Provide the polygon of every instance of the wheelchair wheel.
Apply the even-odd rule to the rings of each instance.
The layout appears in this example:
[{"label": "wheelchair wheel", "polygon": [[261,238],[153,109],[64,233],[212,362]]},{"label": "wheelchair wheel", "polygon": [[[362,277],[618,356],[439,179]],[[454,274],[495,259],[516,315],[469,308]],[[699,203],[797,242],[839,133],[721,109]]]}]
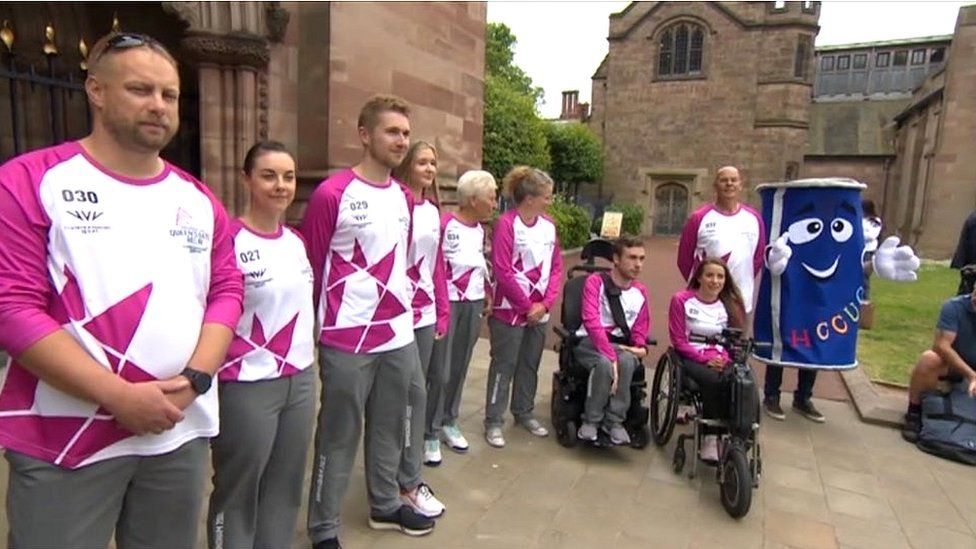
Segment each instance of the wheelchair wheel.
[{"label": "wheelchair wheel", "polygon": [[557,429],[557,440],[563,447],[570,448],[575,447],[578,441],[577,434],[577,426],[575,421],[571,420],[567,420],[563,425],[561,429]]},{"label": "wheelchair wheel", "polygon": [[732,517],[737,519],[743,517],[748,513],[751,503],[753,484],[749,461],[743,449],[735,444],[727,453],[722,464],[722,483],[720,488],[721,502],[727,513]]},{"label": "wheelchair wheel", "polygon": [[654,375],[651,391],[650,413],[652,435],[656,444],[660,446],[667,444],[673,434],[678,406],[680,382],[680,370],[671,358],[671,352],[666,352],[659,360]]}]

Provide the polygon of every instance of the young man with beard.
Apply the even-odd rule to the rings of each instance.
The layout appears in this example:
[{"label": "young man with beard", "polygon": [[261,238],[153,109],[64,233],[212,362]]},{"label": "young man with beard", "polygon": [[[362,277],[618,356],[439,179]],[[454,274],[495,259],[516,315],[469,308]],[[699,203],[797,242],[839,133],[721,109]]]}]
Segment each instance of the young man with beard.
[{"label": "young man with beard", "polygon": [[401,502],[397,474],[404,442],[404,427],[411,373],[421,367],[414,337],[410,282],[407,273],[407,251],[411,236],[411,196],[391,178],[391,171],[401,163],[409,145],[410,126],[408,105],[398,97],[377,95],[364,104],[358,119],[358,132],[365,154],[356,166],[333,175],[318,186],[311,196],[302,227],[315,277],[314,287],[319,325],[320,367],[323,386],[315,440],[315,457],[309,505],[308,531],[315,549],[339,547],[340,508],[365,424],[367,488],[371,510],[369,524],[374,529],[394,529],[415,537],[431,532],[434,522]]},{"label": "young man with beard", "polygon": [[0,299],[0,344],[12,357],[0,395],[0,440],[9,463],[7,509],[11,547],[106,547],[113,534],[119,547],[193,547],[207,470],[207,438],[217,434],[217,395],[210,378],[221,364],[241,312],[243,283],[235,263],[225,210],[204,185],[158,156],[177,131],[180,85],[176,61],[158,41],[143,35],[114,33],[99,40],[92,49],[86,91],[92,114],[92,133],[81,140],[27,153],[0,166]]},{"label": "young man with beard", "polygon": [[[604,430],[614,445],[630,444],[630,438],[623,424],[630,405],[630,384],[634,372],[647,353],[646,340],[650,326],[650,312],[646,287],[638,280],[646,255],[643,243],[639,238],[624,235],[614,243],[613,267],[609,274],[593,273],[585,281],[582,298],[582,326],[576,334],[583,338],[576,350],[576,356],[582,366],[590,372],[586,402],[584,408],[584,420],[577,434],[581,440],[597,441],[599,428]],[[607,291],[608,282],[618,288],[621,306],[630,333],[625,335],[615,321]]]}]

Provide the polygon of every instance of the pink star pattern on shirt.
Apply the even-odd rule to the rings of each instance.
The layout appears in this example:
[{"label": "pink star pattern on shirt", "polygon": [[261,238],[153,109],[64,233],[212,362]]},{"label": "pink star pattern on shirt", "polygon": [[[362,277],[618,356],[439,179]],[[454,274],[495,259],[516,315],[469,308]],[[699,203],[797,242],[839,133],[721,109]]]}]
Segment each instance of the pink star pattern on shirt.
[{"label": "pink star pattern on shirt", "polygon": [[516,276],[523,275],[530,285],[530,290],[528,294],[529,301],[533,302],[541,302],[544,297],[538,286],[542,276],[542,264],[538,265],[530,269],[525,268],[521,254],[518,259],[513,264],[513,270]]},{"label": "pink star pattern on shirt", "polygon": [[[352,256],[347,260],[335,251],[331,251],[329,273],[327,283],[325,317],[322,330],[337,338],[357,341],[355,352],[372,349],[391,340],[395,335],[390,322],[408,310],[387,286],[395,263],[397,244],[374,265],[368,265],[360,244],[356,239]],[[336,327],[339,308],[343,305],[346,280],[352,275],[364,271],[376,282],[377,298],[371,320],[366,326]]]},{"label": "pink star pattern on shirt", "polygon": [[411,284],[411,288],[413,315],[415,324],[421,319],[422,313],[422,309],[433,304],[433,300],[429,294],[420,287],[421,271],[425,258],[421,257],[416,263],[407,269],[407,275]]},{"label": "pink star pattern on shirt", "polygon": [[[74,467],[93,454],[120,440],[134,435],[117,424],[107,410],[100,408],[87,417],[29,415],[35,401],[39,380],[15,362],[11,366],[0,407],[8,414],[0,418],[10,429],[39,439],[28,441],[48,452],[55,464]],[[113,372],[129,382],[144,382],[158,379],[130,360],[128,349],[144,315],[152,289],[151,282],[109,307],[79,327],[95,338],[105,355]],[[53,318],[63,324],[72,321],[77,327],[88,315],[77,280],[66,266],[65,271],[66,284],[53,300],[49,310]]]},{"label": "pink star pattern on shirt", "polygon": [[247,339],[236,334],[229,347],[225,368],[235,380],[239,378],[244,357],[257,350],[263,350],[271,354],[274,358],[279,376],[287,376],[295,374],[301,371],[298,367],[288,362],[287,357],[292,347],[294,331],[299,316],[297,312],[289,322],[269,338],[265,337],[264,328],[257,314],[253,314],[251,332]]},{"label": "pink star pattern on shirt", "polygon": [[[471,278],[476,269],[475,267],[472,267],[460,274],[459,276],[451,278],[450,282],[457,290],[459,297],[465,298],[467,289],[470,284]],[[453,275],[455,271],[453,266],[449,260],[445,260],[447,271]]]}]

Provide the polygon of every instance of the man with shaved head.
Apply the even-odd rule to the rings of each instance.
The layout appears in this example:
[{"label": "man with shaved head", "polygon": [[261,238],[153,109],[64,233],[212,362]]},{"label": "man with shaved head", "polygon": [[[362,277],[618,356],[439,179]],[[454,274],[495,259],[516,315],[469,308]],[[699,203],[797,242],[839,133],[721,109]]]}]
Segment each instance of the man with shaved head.
[{"label": "man with shaved head", "polygon": [[114,33],[99,40],[92,49],[86,91],[92,114],[92,133],[85,138],[24,154],[0,166],[0,287],[0,344],[12,358],[0,394],[0,442],[9,465],[7,508],[10,547],[106,547],[114,534],[118,547],[194,547],[207,469],[207,438],[217,435],[217,395],[210,378],[222,362],[241,312],[243,283],[235,262],[225,210],[203,184],[158,156],[178,129],[179,78],[176,61],[159,42],[142,34]]},{"label": "man with shaved head", "polygon": [[743,298],[746,315],[751,314],[753,308],[755,280],[763,265],[763,251],[765,244],[765,228],[761,217],[755,209],[741,202],[743,183],[739,170],[733,166],[724,166],[717,170],[714,182],[716,197],[714,203],[704,205],[690,216],[684,228],[680,239],[677,260],[678,267],[684,278],[689,279],[698,264],[706,258],[718,258],[725,261]]}]

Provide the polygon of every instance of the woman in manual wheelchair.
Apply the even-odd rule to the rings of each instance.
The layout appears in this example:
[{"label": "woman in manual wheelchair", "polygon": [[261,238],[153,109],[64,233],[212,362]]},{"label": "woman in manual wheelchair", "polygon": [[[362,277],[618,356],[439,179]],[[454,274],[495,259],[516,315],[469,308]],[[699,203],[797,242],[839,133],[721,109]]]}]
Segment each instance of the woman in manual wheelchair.
[{"label": "woman in manual wheelchair", "polygon": [[706,259],[697,266],[688,288],[673,295],[669,311],[669,331],[672,345],[658,362],[651,392],[651,427],[655,442],[662,447],[669,441],[678,418],[678,409],[683,405],[694,410],[693,433],[680,435],[674,452],[673,469],[678,474],[684,468],[686,457],[684,442],[693,440],[695,464],[688,473],[693,479],[699,462],[717,467],[723,505],[729,514],[737,518],[747,514],[751,501],[751,489],[757,485],[761,465],[757,439],[759,399],[751,372],[746,361],[754,342],[741,336],[745,315],[741,297],[724,262],[718,259]]}]

